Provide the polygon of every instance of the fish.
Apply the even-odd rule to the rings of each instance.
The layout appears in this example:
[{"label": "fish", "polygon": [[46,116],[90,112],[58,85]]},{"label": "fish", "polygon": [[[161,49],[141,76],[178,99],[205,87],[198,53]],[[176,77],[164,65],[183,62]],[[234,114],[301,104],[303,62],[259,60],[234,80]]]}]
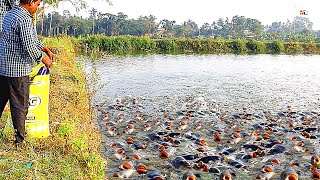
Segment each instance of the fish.
[{"label": "fish", "polygon": [[280,178],[282,180],[298,180],[299,178],[299,177],[295,170],[293,169],[295,168],[293,168],[289,166],[289,167],[282,172]]},{"label": "fish", "polygon": [[124,155],[125,152],[123,148],[119,148],[115,150],[115,154],[113,155],[115,155],[117,159],[122,160],[129,159],[127,158],[129,157]]},{"label": "fish", "polygon": [[214,162],[218,162],[223,160],[224,159],[220,156],[212,155],[208,156],[206,156],[201,158],[196,161],[196,163],[200,162],[200,161],[204,163]]},{"label": "fish", "polygon": [[176,152],[176,148],[172,147],[170,147],[164,150],[160,151],[159,156],[160,158],[165,159],[169,158],[170,157]]},{"label": "fish", "polygon": [[153,172],[147,174],[149,175],[147,175],[150,180],[165,180],[165,177],[161,174],[158,172],[153,171]]},{"label": "fish", "polygon": [[199,158],[204,155],[200,153],[195,153],[197,154],[184,155],[183,158],[185,158],[187,160],[194,160]]},{"label": "fish", "polygon": [[232,180],[232,176],[230,172],[226,171],[227,172],[222,172],[219,177],[219,180]]},{"label": "fish", "polygon": [[108,133],[112,136],[114,136],[118,135],[118,132],[117,132],[115,127],[113,126],[108,129]]},{"label": "fish", "polygon": [[[245,112],[237,109],[228,111],[221,105],[217,109],[214,103],[201,101],[197,102],[198,98],[191,97],[189,98],[176,100],[173,106],[160,105],[159,109],[154,108],[157,104],[151,107],[143,104],[143,98],[134,98],[139,99],[139,103],[132,103],[132,97],[121,98],[99,106],[98,122],[102,133],[106,135],[105,143],[105,153],[110,159],[108,175],[120,178],[140,179],[142,178],[159,180],[168,178],[185,179],[201,179],[206,175],[220,179],[234,179],[238,178],[253,179],[279,179],[302,178],[317,179],[319,175],[319,156],[316,152],[319,147],[319,141],[320,135],[318,123],[320,123],[320,113],[293,111],[274,112],[270,111],[255,112],[251,109]],[[128,168],[127,163],[131,164],[132,168]]]},{"label": "fish", "polygon": [[273,155],[282,153],[286,151],[286,147],[282,145],[277,145],[279,144],[276,145],[270,149],[268,153],[266,154],[269,155]]},{"label": "fish", "polygon": [[318,171],[314,171],[311,176],[312,179],[315,180],[320,180],[320,172]]},{"label": "fish", "polygon": [[186,172],[183,176],[182,180],[196,180],[196,177],[192,171],[187,171],[189,172]]},{"label": "fish", "polygon": [[320,169],[320,157],[318,153],[314,153],[311,158],[311,162],[312,166],[316,169]]},{"label": "fish", "polygon": [[126,130],[125,129],[124,133],[129,134],[130,134],[135,130],[133,125],[132,124],[128,124],[130,125],[127,125]]},{"label": "fish", "polygon": [[132,164],[128,163],[123,163],[125,164],[121,164],[119,167],[120,171],[119,172],[115,172],[113,176],[115,177],[124,178],[128,178],[133,174],[134,170]]},{"label": "fish", "polygon": [[178,169],[180,169],[184,167],[185,168],[189,168],[190,170],[192,166],[191,166],[190,162],[187,161],[184,157],[180,156],[176,157],[172,162],[173,166]]},{"label": "fish", "polygon": [[232,134],[231,134],[230,138],[227,142],[232,144],[236,144],[239,143],[240,140],[242,140],[242,138],[238,133],[234,133]]},{"label": "fish", "polygon": [[143,164],[139,164],[136,169],[136,172],[140,174],[146,174],[148,170],[147,166]]},{"label": "fish", "polygon": [[221,172],[217,167],[210,167],[209,169],[209,173],[218,174],[222,173]]},{"label": "fish", "polygon": [[272,178],[275,173],[274,174],[274,170],[273,167],[269,165],[265,165],[261,170],[261,173],[256,177],[260,176],[259,177],[258,179],[269,180]]},{"label": "fish", "polygon": [[179,126],[176,128],[179,130],[185,130],[188,126],[186,121],[181,121],[180,123],[179,121]]},{"label": "fish", "polygon": [[137,142],[133,144],[135,149],[137,150],[142,149],[142,150],[147,148],[146,147],[142,142]]},{"label": "fish", "polygon": [[304,152],[308,150],[304,147],[305,145],[302,141],[298,141],[298,143],[297,141],[294,147],[295,151],[298,152]]}]

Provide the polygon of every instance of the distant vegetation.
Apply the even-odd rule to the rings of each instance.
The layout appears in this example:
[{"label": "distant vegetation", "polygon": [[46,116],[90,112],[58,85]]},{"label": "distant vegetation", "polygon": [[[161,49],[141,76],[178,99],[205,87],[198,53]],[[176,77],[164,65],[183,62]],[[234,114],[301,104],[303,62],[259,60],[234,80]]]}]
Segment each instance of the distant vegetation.
[{"label": "distant vegetation", "polygon": [[152,39],[171,38],[183,38],[208,37],[230,39],[253,39],[261,41],[268,41],[279,40],[283,42],[320,42],[320,32],[312,29],[313,23],[307,17],[297,16],[292,21],[282,22],[274,22],[270,25],[263,25],[259,20],[237,15],[230,19],[226,18],[220,18],[216,21],[209,22],[199,26],[193,20],[188,20],[181,24],[177,24],[175,20],[171,20],[165,19],[158,21],[156,17],[152,15],[148,16],[142,16],[136,19],[132,19],[123,13],[113,14],[97,12],[94,8],[90,12],[91,16],[88,18],[83,18],[76,16],[71,16],[69,11],[64,11],[63,16],[56,12],[41,16],[44,18],[39,18],[37,25],[38,34],[44,36],[56,36],[60,34],[65,34],[77,37],[81,36],[84,37],[90,34],[101,34],[107,36],[146,36]]},{"label": "distant vegetation", "polygon": [[230,53],[237,53],[244,54],[242,53],[255,54],[267,53],[278,54],[283,53],[288,54],[303,53],[305,54],[320,53],[320,45],[313,42],[283,42],[278,40],[268,41],[260,41],[252,39],[229,39],[219,38],[215,39],[211,38],[173,38],[151,39],[150,37],[122,36],[111,36],[111,37],[103,35],[91,35],[84,38],[79,38],[80,44],[88,50],[111,53],[122,53],[139,52],[144,51],[158,53]]}]

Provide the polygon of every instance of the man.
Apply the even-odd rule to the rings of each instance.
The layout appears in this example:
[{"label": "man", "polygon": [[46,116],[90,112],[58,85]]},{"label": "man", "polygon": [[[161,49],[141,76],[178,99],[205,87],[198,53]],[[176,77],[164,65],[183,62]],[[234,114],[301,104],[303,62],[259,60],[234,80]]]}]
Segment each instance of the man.
[{"label": "man", "polygon": [[[54,60],[55,56],[47,47],[44,47],[43,43],[39,41],[33,24],[32,14],[36,13],[41,1],[42,0],[20,0],[20,4],[16,6],[6,14],[3,20],[2,36],[0,46],[0,115],[1,116],[5,106],[9,99],[13,126],[15,130],[15,143],[22,143],[25,137],[25,121],[28,110],[29,102],[29,87],[30,89],[29,75],[32,70],[33,63],[42,61],[48,68],[52,66],[52,60]],[[41,51],[45,52],[50,58],[43,56]]]},{"label": "man", "polygon": [[2,35],[2,25],[3,19],[6,13],[11,10],[14,6],[19,4],[19,0],[0,0],[0,39]]}]

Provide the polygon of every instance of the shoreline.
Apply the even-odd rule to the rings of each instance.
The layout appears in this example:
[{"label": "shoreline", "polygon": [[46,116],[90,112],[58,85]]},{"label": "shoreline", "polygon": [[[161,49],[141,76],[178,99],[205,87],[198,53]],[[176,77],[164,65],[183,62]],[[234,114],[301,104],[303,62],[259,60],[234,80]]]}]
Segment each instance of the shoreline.
[{"label": "shoreline", "polygon": [[50,137],[43,139],[36,139],[27,137],[25,142],[20,146],[16,147],[13,143],[13,130],[10,124],[9,113],[5,112],[0,122],[0,143],[4,145],[0,147],[0,179],[93,179],[105,179],[106,160],[102,154],[101,136],[98,124],[94,122],[93,116],[93,112],[89,104],[90,95],[86,86],[86,82],[85,75],[80,65],[75,62],[75,53],[74,44],[75,40],[69,37],[63,37],[61,38],[42,38],[44,44],[57,53],[57,57],[56,64],[51,68],[50,81],[50,96],[49,109]]}]

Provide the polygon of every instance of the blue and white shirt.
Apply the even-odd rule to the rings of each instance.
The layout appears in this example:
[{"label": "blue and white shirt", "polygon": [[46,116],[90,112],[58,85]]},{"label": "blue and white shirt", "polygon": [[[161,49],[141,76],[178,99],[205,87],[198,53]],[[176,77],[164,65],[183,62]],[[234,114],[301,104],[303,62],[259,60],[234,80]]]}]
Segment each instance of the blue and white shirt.
[{"label": "blue and white shirt", "polygon": [[0,0],[0,31],[2,31],[2,27],[3,19],[6,13],[11,10],[11,8],[15,7],[14,6],[19,4],[20,0]]},{"label": "blue and white shirt", "polygon": [[38,39],[33,23],[33,19],[31,14],[24,8],[20,6],[14,6],[14,8],[5,15],[3,23],[3,35],[1,39],[0,46],[0,75],[8,77],[17,77],[28,76],[32,70],[33,65],[35,62],[39,62],[42,58],[42,50],[44,47],[43,43]]}]

